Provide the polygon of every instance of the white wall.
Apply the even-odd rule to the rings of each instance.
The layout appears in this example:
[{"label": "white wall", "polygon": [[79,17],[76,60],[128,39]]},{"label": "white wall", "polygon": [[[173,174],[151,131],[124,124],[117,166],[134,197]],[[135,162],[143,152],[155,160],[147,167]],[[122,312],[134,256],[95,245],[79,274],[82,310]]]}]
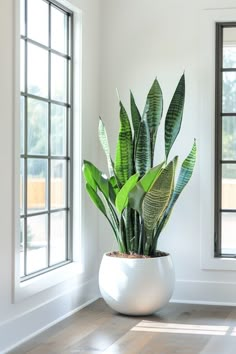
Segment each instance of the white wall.
[{"label": "white wall", "polygon": [[[171,252],[175,265],[177,282],[173,300],[181,301],[236,304],[236,271],[223,269],[235,269],[235,263],[227,265],[221,263],[216,266],[211,264],[213,248],[213,191],[214,107],[214,20],[236,20],[236,2],[231,0],[220,1],[214,0],[201,1],[177,0],[158,1],[154,0],[103,0],[102,25],[101,113],[112,141],[117,138],[118,120],[118,104],[115,89],[118,88],[121,99],[128,106],[130,88],[132,90],[142,111],[145,97],[156,75],[164,93],[164,109],[166,110],[181,74],[185,70],[186,80],[186,102],[182,130],[173,150],[183,158],[189,152],[194,137],[196,137],[198,146],[198,156],[197,165],[192,179],[179,200],[169,222],[160,239],[159,249]],[[100,216],[100,254],[113,247],[111,232],[104,219]],[[164,150],[157,148],[156,153],[160,155]]]},{"label": "white wall", "polygon": [[[0,161],[1,165],[0,184],[0,194],[1,198],[0,209],[0,223],[1,227],[0,240],[0,352],[4,352],[18,342],[33,334],[94,299],[98,296],[97,283],[97,249],[98,245],[97,224],[97,214],[90,206],[88,199],[83,191],[82,196],[82,233],[77,237],[81,240],[81,246],[83,250],[83,272],[56,286],[47,289],[16,303],[13,302],[14,266],[14,222],[13,217],[14,207],[14,160],[13,156],[14,148],[14,114],[13,110],[14,98],[14,15],[15,5],[13,0],[4,1],[0,0],[0,46],[1,50],[0,61],[0,111]],[[98,109],[99,105],[99,19],[100,15],[99,0],[71,0],[72,4],[82,10],[82,19],[83,25],[82,40],[83,44],[82,53],[82,75],[83,79],[82,88],[82,110],[81,114],[83,130],[82,145],[82,158],[95,159],[97,154],[96,143],[96,124],[99,113]],[[78,120],[78,114],[74,118]],[[76,134],[77,139],[80,134]],[[78,215],[74,217],[78,220]]]}]

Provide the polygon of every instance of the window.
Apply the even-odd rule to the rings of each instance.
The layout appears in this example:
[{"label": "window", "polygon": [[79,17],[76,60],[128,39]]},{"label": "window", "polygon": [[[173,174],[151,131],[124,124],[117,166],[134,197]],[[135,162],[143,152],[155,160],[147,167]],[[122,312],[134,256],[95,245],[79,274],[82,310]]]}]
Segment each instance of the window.
[{"label": "window", "polygon": [[20,273],[22,281],[32,277],[71,262],[71,228],[72,200],[71,196],[72,176],[72,69],[72,13],[67,9],[54,1],[38,0],[21,0],[21,76],[20,80],[21,98],[21,111],[20,134],[21,138],[20,151],[20,233],[21,250],[20,255]]},{"label": "window", "polygon": [[215,204],[215,257],[236,257],[236,163],[236,23],[217,23],[216,28],[216,125],[216,157]]}]

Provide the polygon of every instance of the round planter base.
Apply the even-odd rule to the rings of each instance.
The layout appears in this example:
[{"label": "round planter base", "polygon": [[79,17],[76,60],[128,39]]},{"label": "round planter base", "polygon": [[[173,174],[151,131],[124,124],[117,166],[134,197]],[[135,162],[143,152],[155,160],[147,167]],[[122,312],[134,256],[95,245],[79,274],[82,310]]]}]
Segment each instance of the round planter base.
[{"label": "round planter base", "polygon": [[174,289],[175,277],[173,265],[170,255],[152,258],[122,258],[111,256],[104,254],[99,271],[99,285],[101,293],[106,303],[113,309],[122,314],[138,316],[143,315],[149,315],[159,310],[167,304],[171,297]]}]

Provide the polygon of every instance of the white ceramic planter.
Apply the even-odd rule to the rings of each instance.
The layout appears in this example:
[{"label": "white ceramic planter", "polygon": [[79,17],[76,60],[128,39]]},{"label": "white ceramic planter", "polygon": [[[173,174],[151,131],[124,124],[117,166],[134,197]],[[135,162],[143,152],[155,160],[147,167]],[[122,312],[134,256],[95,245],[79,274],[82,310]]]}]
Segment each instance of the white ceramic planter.
[{"label": "white ceramic planter", "polygon": [[149,315],[159,310],[167,304],[172,295],[174,289],[175,277],[172,260],[170,255],[153,258],[126,258],[112,257],[105,254],[102,260],[99,272],[99,285],[101,293],[106,303],[114,310],[123,314],[132,315]]}]

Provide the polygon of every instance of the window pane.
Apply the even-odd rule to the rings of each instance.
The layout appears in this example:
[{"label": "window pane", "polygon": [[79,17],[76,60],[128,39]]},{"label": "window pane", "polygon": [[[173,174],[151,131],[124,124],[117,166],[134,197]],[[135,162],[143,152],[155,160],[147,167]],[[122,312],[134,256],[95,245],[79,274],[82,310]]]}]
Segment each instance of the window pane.
[{"label": "window pane", "polygon": [[225,254],[235,254],[236,252],[236,214],[234,213],[222,213],[222,253]]},{"label": "window pane", "polygon": [[225,116],[223,117],[222,126],[222,156],[224,160],[236,160],[236,116]]},{"label": "window pane", "polygon": [[25,42],[26,41],[22,40],[20,42],[20,90],[23,92],[25,92]]},{"label": "window pane", "polygon": [[223,75],[223,95],[222,99],[223,111],[225,113],[231,113],[236,112],[236,103],[235,105],[236,99],[236,73],[234,72],[224,72]]},{"label": "window pane", "polygon": [[22,157],[20,160],[20,213],[23,214],[24,212],[24,160]]},{"label": "window pane", "polygon": [[66,74],[67,60],[55,54],[52,54],[51,57],[51,98],[58,101],[66,102],[66,87],[67,85]]},{"label": "window pane", "polygon": [[25,98],[21,96],[20,101],[20,153],[23,154],[24,152],[24,122],[25,106]]},{"label": "window pane", "polygon": [[53,7],[51,7],[51,47],[56,50],[60,52],[65,53],[67,52],[67,47],[66,49],[67,43],[67,17],[64,13],[57,9]]},{"label": "window pane", "polygon": [[66,260],[66,216],[65,212],[58,212],[56,213],[52,213],[51,216],[51,223],[50,244],[50,248],[51,252],[50,253],[50,265],[52,265]]},{"label": "window pane", "polygon": [[55,156],[65,156],[66,154],[66,108],[61,106],[52,104],[51,107],[51,154]]},{"label": "window pane", "polygon": [[20,31],[21,35],[25,35],[25,0],[20,0]]},{"label": "window pane", "polygon": [[52,160],[51,163],[51,207],[52,209],[65,207],[66,201],[66,161],[62,160]]},{"label": "window pane", "polygon": [[236,209],[236,164],[224,164],[222,167],[222,208],[225,209]]},{"label": "window pane", "polygon": [[28,36],[29,38],[41,43],[45,45],[48,45],[48,10],[49,8],[48,3],[42,0],[28,0]]},{"label": "window pane", "polygon": [[28,194],[27,198],[27,202],[28,212],[38,211],[46,209],[47,205],[47,160],[39,159],[28,159],[28,167],[27,190]]},{"label": "window pane", "polygon": [[47,51],[32,44],[28,43],[28,92],[35,95],[44,97],[48,97],[48,51]]},{"label": "window pane", "polygon": [[44,102],[37,100],[28,98],[28,154],[43,155],[47,154],[48,150],[48,104]]},{"label": "window pane", "polygon": [[236,28],[234,27],[230,27],[228,28],[224,28],[223,31],[223,67],[226,68],[235,68],[236,66]]},{"label": "window pane", "polygon": [[20,276],[24,276],[24,220],[22,217],[20,220]]},{"label": "window pane", "polygon": [[47,219],[47,215],[42,215],[38,216],[34,216],[27,219],[27,274],[34,272],[47,267],[47,238],[48,240],[47,233],[48,226]]}]

